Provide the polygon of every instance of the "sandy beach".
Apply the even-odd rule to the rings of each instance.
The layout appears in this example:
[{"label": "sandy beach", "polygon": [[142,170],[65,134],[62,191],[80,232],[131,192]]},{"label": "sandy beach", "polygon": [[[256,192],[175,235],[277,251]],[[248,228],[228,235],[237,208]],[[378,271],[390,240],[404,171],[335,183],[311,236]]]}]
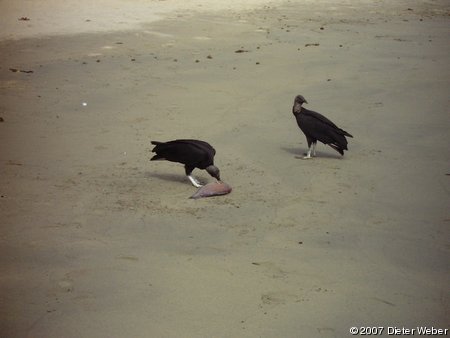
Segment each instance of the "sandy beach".
[{"label": "sandy beach", "polygon": [[[0,5],[0,337],[166,337],[171,338],[234,337],[351,337],[350,328],[377,327],[385,337],[391,329],[450,328],[450,152],[450,5],[448,1],[333,1],[319,0],[261,1],[168,0],[154,1],[2,1]],[[182,164],[151,161],[151,140],[166,141],[179,138],[207,140],[216,150],[215,164],[220,168],[222,179],[234,188],[230,195],[193,200],[188,198],[197,190],[187,181]],[[301,94],[309,101],[307,108],[320,112],[354,136],[344,157],[329,147],[318,143],[316,159],[301,160],[308,147],[291,111],[295,95]],[[193,171],[204,184],[213,180],[205,171]]]}]

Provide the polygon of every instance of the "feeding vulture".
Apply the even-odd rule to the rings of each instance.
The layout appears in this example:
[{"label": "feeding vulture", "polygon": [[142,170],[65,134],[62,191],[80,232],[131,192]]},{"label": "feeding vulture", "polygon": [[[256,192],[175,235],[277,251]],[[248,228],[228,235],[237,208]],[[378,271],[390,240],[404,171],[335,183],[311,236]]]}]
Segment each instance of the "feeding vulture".
[{"label": "feeding vulture", "polygon": [[166,142],[152,141],[150,142],[155,146],[151,151],[157,153],[149,160],[168,160],[168,161],[181,163],[185,165],[185,172],[192,184],[196,187],[200,187],[202,186],[191,174],[195,168],[204,169],[213,177],[220,181],[220,171],[214,164],[215,149],[208,142],[192,139],[180,139]]},{"label": "feeding vulture", "polygon": [[308,159],[315,155],[315,149],[317,141],[319,141],[330,146],[342,155],[344,155],[344,150],[348,150],[346,137],[353,137],[352,135],[336,126],[334,123],[324,116],[314,111],[309,110],[301,106],[304,103],[308,103],[302,95],[297,95],[295,98],[293,108],[293,113],[296,118],[299,127],[305,135],[306,137],[309,149],[303,158]]}]

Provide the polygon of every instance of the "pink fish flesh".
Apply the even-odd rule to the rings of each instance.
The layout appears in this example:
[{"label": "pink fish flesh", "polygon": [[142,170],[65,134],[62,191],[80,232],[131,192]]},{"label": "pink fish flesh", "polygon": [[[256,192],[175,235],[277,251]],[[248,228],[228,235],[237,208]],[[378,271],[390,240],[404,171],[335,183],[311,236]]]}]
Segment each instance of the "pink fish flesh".
[{"label": "pink fish flesh", "polygon": [[232,189],[229,185],[223,182],[214,182],[205,185],[199,188],[197,192],[189,198],[196,199],[206,197],[210,197],[214,196],[223,195],[230,193]]}]

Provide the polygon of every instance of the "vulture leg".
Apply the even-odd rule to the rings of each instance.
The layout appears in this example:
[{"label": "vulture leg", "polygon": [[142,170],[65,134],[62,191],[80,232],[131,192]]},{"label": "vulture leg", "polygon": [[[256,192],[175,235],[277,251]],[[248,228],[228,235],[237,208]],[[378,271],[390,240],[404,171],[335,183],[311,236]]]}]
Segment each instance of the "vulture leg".
[{"label": "vulture leg", "polygon": [[202,186],[199,181],[192,176],[192,171],[193,171],[195,167],[190,167],[192,166],[185,165],[185,171],[186,175],[192,184],[194,186],[198,188]]},{"label": "vulture leg", "polygon": [[311,159],[312,158],[311,155],[311,146],[308,150],[307,154],[302,158],[304,159]]},{"label": "vulture leg", "polygon": [[[311,139],[307,138],[308,147],[309,147],[308,151],[303,158],[304,159],[311,159],[314,155],[315,157],[315,150],[316,142],[312,141]],[[312,153],[312,157],[311,155]]]},{"label": "vulture leg", "polygon": [[195,187],[198,187],[196,188],[202,187],[202,183],[201,185],[200,182],[191,175],[187,175],[188,178]]},{"label": "vulture leg", "polygon": [[313,142],[312,145],[312,157],[315,157],[316,155],[315,149],[317,144],[317,142]]}]

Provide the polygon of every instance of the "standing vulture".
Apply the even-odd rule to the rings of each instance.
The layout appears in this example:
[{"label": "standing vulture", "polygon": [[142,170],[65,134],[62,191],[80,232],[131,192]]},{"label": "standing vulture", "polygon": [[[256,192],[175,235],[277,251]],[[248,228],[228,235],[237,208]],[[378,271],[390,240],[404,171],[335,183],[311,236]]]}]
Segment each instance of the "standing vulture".
[{"label": "standing vulture", "polygon": [[196,187],[201,187],[201,185],[191,174],[195,168],[204,169],[213,177],[220,181],[220,171],[214,164],[215,149],[209,144],[203,141],[190,139],[180,139],[166,142],[152,141],[150,142],[155,146],[152,150],[152,152],[157,153],[149,160],[164,160],[181,163],[185,165],[185,172],[192,184]]},{"label": "standing vulture", "polygon": [[309,149],[304,159],[308,159],[315,155],[315,149],[317,141],[319,141],[330,146],[342,155],[344,155],[344,150],[348,150],[346,137],[354,137],[338,127],[331,121],[324,116],[314,111],[309,110],[301,106],[304,103],[308,103],[302,95],[297,95],[295,98],[293,108],[293,113],[296,118],[299,127],[305,135],[306,137]]}]

